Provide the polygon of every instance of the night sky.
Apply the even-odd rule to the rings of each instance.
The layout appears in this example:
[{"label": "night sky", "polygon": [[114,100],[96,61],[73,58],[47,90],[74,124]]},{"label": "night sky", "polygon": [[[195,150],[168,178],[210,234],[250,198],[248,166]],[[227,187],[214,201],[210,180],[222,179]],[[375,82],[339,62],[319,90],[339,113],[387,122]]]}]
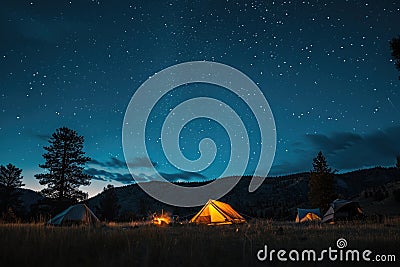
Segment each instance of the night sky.
[{"label": "night sky", "polygon": [[[23,170],[25,186],[36,190],[41,188],[33,175],[42,171],[37,165],[43,162],[43,147],[55,129],[64,126],[72,128],[85,137],[85,151],[93,160],[87,167],[87,172],[96,176],[91,186],[82,189],[92,195],[98,192],[108,183],[119,186],[133,181],[126,167],[121,140],[124,115],[129,102],[136,89],[152,75],[172,65],[189,61],[214,61],[229,65],[243,72],[257,84],[264,94],[274,115],[277,136],[276,153],[270,175],[279,175],[307,171],[312,168],[312,159],[321,149],[332,168],[343,171],[376,166],[393,166],[400,151],[400,112],[399,75],[391,58],[389,41],[400,34],[400,1],[78,1],[7,1],[3,3],[0,12],[0,164],[12,163]],[[179,170],[168,164],[159,142],[160,128],[169,111],[185,100],[201,96],[212,97],[230,105],[239,115],[248,130],[251,159],[245,173],[252,174],[260,153],[259,130],[250,110],[237,96],[222,88],[207,84],[189,84],[175,89],[163,97],[152,112],[147,131],[150,160],[156,168],[166,179],[184,181],[205,180],[219,177],[230,160],[230,141],[223,127],[213,120],[199,119],[188,123],[182,131],[180,144],[182,152],[188,159],[196,159],[199,155],[198,143],[206,136],[214,140],[217,148],[217,156],[211,167],[200,173]],[[146,179],[152,176],[150,166],[140,155],[128,163],[137,169],[137,176]]]}]

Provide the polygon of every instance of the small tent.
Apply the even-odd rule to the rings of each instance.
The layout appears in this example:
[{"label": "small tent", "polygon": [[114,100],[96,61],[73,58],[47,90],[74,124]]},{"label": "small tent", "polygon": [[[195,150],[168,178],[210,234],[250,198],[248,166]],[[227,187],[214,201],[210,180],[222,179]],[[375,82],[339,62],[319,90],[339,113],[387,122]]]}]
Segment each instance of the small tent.
[{"label": "small tent", "polygon": [[211,225],[230,224],[243,223],[247,221],[228,204],[218,201],[210,199],[203,207],[190,221],[190,223],[195,223]]},{"label": "small tent", "polygon": [[321,215],[320,210],[319,208],[315,209],[302,209],[298,208],[297,210],[296,223],[310,222],[313,221],[321,221]]},{"label": "small tent", "polygon": [[325,214],[322,220],[323,223],[327,222],[331,222],[332,223],[336,221],[345,220],[350,220],[354,219],[359,218],[363,215],[363,212],[358,202],[351,201],[347,200],[337,199],[331,203],[330,207],[326,213]]},{"label": "small tent", "polygon": [[71,206],[48,221],[47,224],[61,226],[79,224],[94,224],[100,222],[99,220],[91,210],[84,204],[79,204]]}]

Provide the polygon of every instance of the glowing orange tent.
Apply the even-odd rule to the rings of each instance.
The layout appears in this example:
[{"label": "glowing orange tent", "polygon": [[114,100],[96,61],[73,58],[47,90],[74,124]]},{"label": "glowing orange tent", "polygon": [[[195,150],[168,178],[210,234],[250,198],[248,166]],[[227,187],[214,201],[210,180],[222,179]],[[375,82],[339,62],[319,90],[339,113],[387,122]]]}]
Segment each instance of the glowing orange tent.
[{"label": "glowing orange tent", "polygon": [[210,199],[204,206],[190,221],[190,223],[195,223],[211,225],[230,224],[243,223],[247,221],[228,204],[218,201]]},{"label": "glowing orange tent", "polygon": [[321,221],[321,217],[320,210],[319,208],[315,209],[302,209],[298,208],[297,210],[296,223],[300,223],[314,221]]}]

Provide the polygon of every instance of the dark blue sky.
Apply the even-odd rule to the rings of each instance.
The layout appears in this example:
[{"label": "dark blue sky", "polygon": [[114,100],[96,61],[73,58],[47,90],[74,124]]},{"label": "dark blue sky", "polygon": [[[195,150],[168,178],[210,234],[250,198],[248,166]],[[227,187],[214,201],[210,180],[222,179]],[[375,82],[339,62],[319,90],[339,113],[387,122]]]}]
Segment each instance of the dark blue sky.
[{"label": "dark blue sky", "polygon": [[[122,124],[125,110],[134,92],[146,79],[165,68],[178,63],[201,60],[214,61],[229,65],[248,75],[260,88],[268,101],[275,118],[277,134],[277,148],[271,174],[276,175],[310,170],[313,158],[319,150],[323,151],[332,167],[342,171],[379,165],[391,167],[400,151],[400,102],[398,73],[391,59],[389,41],[400,34],[400,1],[103,1],[7,1],[0,10],[0,164],[12,163],[24,170],[24,181],[29,188],[38,189],[38,184],[33,175],[41,171],[38,166],[42,161],[43,148],[54,129],[66,125],[85,137],[85,152],[95,160],[88,166],[88,171],[98,177],[87,190],[92,194],[111,181],[116,185],[126,184],[132,181],[124,165],[121,141]],[[218,154],[214,166],[201,174],[182,172],[169,167],[156,141],[151,143],[151,160],[166,177],[193,180],[218,177],[229,160],[229,141],[222,127],[212,121],[196,120],[182,130],[183,140],[181,144],[185,156],[195,159],[198,152],[198,141],[205,137],[214,138],[218,148]],[[247,169],[250,174],[259,155],[257,126],[248,109],[240,100],[221,89],[207,85],[189,85],[187,89],[178,88],[169,96],[165,96],[155,112],[162,115],[180,101],[200,95],[214,97],[231,104],[237,111],[249,130],[252,159]],[[138,167],[138,175],[151,176],[143,159],[138,158],[130,165]],[[156,140],[161,119],[155,119],[149,134],[149,140]]]}]

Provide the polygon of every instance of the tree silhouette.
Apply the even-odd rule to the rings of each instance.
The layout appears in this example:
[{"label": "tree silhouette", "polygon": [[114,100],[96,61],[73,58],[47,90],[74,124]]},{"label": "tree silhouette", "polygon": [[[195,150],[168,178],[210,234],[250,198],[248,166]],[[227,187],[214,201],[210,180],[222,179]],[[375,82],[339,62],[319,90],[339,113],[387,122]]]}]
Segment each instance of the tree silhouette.
[{"label": "tree silhouette", "polygon": [[55,131],[49,141],[50,145],[43,148],[47,151],[43,156],[45,163],[38,166],[49,171],[46,173],[38,174],[34,175],[41,185],[47,185],[47,188],[43,189],[42,193],[56,202],[55,204],[59,205],[60,209],[70,204],[87,198],[87,194],[79,190],[79,187],[89,185],[92,176],[83,172],[85,164],[92,159],[83,155],[86,153],[83,150],[84,137],[77,134],[77,132],[66,127],[62,127]]},{"label": "tree silhouette", "polygon": [[[390,45],[392,53],[391,54],[394,60],[395,60],[396,67],[400,72],[400,35],[398,38],[394,38],[390,41]],[[400,80],[400,75],[399,78]]]},{"label": "tree silhouette", "polygon": [[118,197],[116,193],[115,189],[113,185],[106,185],[108,186],[103,189],[102,199],[101,197],[100,202],[98,209],[102,219],[108,221],[112,221],[116,220],[119,213],[120,206],[118,203]]},{"label": "tree silhouette", "polygon": [[0,168],[0,214],[2,214],[2,217],[13,218],[15,217],[14,213],[22,213],[22,202],[20,199],[21,193],[17,189],[25,185],[22,182],[23,177],[21,174],[23,169],[20,169],[10,163],[6,166],[1,165]]},{"label": "tree silhouette", "polygon": [[309,201],[313,207],[319,207],[323,211],[327,210],[331,202],[334,198],[334,173],[328,165],[326,160],[321,151],[317,154],[317,157],[313,159],[313,169],[310,173],[309,182]]},{"label": "tree silhouette", "polygon": [[397,156],[397,160],[396,165],[397,168],[400,168],[400,156]]}]

